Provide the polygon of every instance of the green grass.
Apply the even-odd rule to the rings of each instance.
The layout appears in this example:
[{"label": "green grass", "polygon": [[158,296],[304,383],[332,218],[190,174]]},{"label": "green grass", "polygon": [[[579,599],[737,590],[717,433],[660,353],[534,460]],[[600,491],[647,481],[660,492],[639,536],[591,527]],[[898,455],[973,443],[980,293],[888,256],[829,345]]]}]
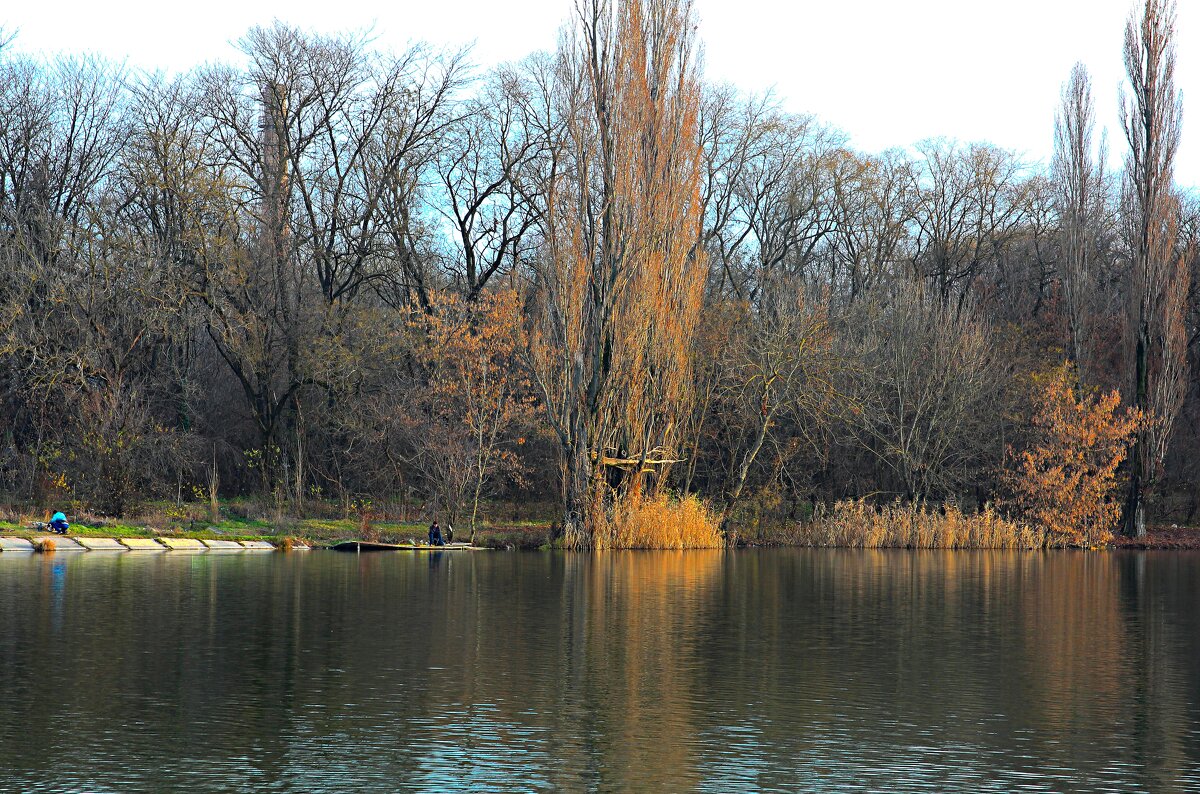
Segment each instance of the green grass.
[{"label": "green grass", "polygon": [[[70,534],[83,537],[150,537],[154,534],[145,528],[118,524],[96,527],[80,524],[71,524]],[[49,529],[34,530],[27,526],[8,521],[0,522],[0,532],[9,535],[24,537],[42,536],[48,534]]]},{"label": "green grass", "polygon": [[[185,504],[181,509],[170,503],[148,503],[138,516],[118,520],[102,519],[87,515],[75,516],[69,534],[74,536],[126,538],[179,537],[206,539],[277,541],[289,537],[314,545],[329,545],[346,540],[363,539],[364,535],[358,517],[339,517],[336,505],[323,503],[314,505],[314,514],[304,518],[284,517],[277,523],[266,517],[274,514],[273,509],[234,499],[221,505],[221,520],[215,523],[208,520],[207,505]],[[479,526],[475,536],[475,544],[497,548],[537,548],[546,542],[550,520],[500,520],[493,526]],[[368,538],[386,542],[403,542],[425,539],[428,527],[426,522],[372,521]],[[17,514],[10,511],[0,523],[0,534],[30,538],[46,534],[46,530],[35,531],[26,523],[15,521]],[[461,522],[455,531],[455,540],[466,540],[470,532]],[[498,516],[512,515],[511,510],[497,510]],[[42,510],[37,509],[25,515],[41,516]]]}]

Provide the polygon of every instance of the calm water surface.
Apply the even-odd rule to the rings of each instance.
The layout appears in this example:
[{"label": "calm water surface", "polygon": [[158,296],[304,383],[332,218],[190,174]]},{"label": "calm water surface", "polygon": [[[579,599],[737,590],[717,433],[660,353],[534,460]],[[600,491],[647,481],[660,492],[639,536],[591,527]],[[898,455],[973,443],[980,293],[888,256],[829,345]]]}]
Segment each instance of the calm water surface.
[{"label": "calm water surface", "polygon": [[1013,553],[772,550],[736,552],[565,554],[502,553],[382,554],[0,554],[0,792],[235,791],[972,791],[1200,791],[1200,555],[1189,553]]}]

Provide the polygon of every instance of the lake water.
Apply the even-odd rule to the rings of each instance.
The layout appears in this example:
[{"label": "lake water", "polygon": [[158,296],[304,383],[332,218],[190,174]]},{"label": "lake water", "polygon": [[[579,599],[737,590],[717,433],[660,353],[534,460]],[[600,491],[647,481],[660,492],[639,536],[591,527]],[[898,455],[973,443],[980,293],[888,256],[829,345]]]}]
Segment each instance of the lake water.
[{"label": "lake water", "polygon": [[343,554],[324,552],[281,554],[0,554],[0,792],[345,791],[1200,791],[1200,555],[1192,553],[1040,553],[752,550],[731,552]]}]

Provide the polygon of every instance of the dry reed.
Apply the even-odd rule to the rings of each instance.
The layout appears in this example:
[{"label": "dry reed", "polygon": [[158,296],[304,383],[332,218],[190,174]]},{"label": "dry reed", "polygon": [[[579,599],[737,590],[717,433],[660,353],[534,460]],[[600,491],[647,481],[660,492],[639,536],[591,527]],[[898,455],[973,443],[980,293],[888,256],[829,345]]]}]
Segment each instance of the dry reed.
[{"label": "dry reed", "polygon": [[632,497],[626,502],[615,507],[612,518],[612,547],[630,549],[677,549],[718,548],[725,544],[719,526],[719,517],[694,495],[681,498],[671,498],[664,494],[653,498]]},{"label": "dry reed", "polygon": [[50,538],[39,538],[32,541],[32,544],[35,552],[42,553],[53,553],[56,549],[56,545],[54,540]]},{"label": "dry reed", "polygon": [[378,542],[381,538],[380,532],[373,522],[374,517],[371,510],[363,508],[359,514],[359,531],[360,539],[371,542]]},{"label": "dry reed", "polygon": [[819,510],[812,520],[801,527],[796,538],[799,545],[860,548],[1037,549],[1047,547],[1047,537],[1044,531],[1027,524],[1009,519],[999,514],[989,504],[979,513],[964,514],[957,506],[930,507],[923,503],[894,503],[877,507],[863,500],[838,501],[829,511]]}]

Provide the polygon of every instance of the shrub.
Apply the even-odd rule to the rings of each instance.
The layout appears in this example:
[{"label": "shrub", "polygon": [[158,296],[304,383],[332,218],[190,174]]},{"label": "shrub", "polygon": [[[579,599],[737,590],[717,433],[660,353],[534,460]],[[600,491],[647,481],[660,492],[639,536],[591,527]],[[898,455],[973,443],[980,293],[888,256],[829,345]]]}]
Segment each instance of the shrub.
[{"label": "shrub", "polygon": [[1141,413],[1131,409],[1119,411],[1120,395],[1116,390],[1104,395],[1081,393],[1077,378],[1069,363],[1034,381],[1038,385],[1032,435],[1027,448],[1018,454],[1010,452],[1010,466],[1004,475],[1019,513],[1029,521],[1045,529],[1054,545],[1091,545],[1108,542],[1122,510],[1115,496],[1117,469],[1124,460],[1134,434],[1142,423]]}]

